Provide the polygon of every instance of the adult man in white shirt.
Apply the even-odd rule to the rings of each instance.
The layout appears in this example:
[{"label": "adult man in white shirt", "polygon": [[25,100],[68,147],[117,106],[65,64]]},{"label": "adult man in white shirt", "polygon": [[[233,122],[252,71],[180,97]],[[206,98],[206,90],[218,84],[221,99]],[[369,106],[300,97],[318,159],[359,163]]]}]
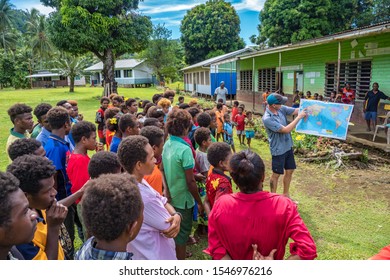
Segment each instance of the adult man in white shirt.
[{"label": "adult man in white shirt", "polygon": [[221,81],[220,83],[220,87],[216,88],[214,94],[216,97],[216,101],[219,101],[217,100],[221,99],[223,100],[223,104],[226,104],[226,97],[228,93],[228,91],[225,87],[224,81]]}]

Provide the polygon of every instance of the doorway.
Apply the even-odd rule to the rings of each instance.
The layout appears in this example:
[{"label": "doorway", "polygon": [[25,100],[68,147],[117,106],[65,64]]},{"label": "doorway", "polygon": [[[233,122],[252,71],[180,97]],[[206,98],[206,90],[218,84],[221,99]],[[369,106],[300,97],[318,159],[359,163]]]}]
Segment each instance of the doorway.
[{"label": "doorway", "polygon": [[303,92],[303,81],[304,77],[303,75],[303,71],[295,71],[294,74],[294,92],[298,90],[299,92]]}]

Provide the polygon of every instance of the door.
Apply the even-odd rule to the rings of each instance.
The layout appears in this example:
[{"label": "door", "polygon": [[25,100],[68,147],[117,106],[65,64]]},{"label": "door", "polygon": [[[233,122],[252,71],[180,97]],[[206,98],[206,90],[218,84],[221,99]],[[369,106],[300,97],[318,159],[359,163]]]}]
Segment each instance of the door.
[{"label": "door", "polygon": [[294,93],[297,90],[301,92],[303,92],[303,80],[304,76],[303,75],[303,71],[295,71],[294,74]]}]

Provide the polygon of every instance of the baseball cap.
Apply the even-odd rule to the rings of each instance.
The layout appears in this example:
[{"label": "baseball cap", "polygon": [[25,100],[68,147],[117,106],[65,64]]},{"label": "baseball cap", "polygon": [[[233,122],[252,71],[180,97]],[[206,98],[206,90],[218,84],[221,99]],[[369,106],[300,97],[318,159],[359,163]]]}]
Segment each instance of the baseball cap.
[{"label": "baseball cap", "polygon": [[278,104],[284,105],[287,101],[287,97],[282,96],[276,93],[271,93],[267,98],[267,102],[269,105]]}]

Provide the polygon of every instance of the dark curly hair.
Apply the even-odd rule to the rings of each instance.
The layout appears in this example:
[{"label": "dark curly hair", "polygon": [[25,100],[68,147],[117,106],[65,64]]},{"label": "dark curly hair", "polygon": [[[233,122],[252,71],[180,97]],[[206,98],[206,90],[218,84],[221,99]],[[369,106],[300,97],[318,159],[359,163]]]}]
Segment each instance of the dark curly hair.
[{"label": "dark curly hair", "polygon": [[198,108],[194,107],[191,107],[186,110],[190,113],[190,114],[192,117],[193,118],[200,113],[200,110]]},{"label": "dark curly hair", "polygon": [[114,117],[116,115],[120,112],[120,109],[116,107],[111,107],[113,108],[107,108],[104,113],[104,119],[105,121],[110,118]]},{"label": "dark curly hair", "polygon": [[23,139],[18,139],[11,144],[8,149],[8,154],[10,158],[13,162],[17,157],[28,154],[33,154],[42,146],[40,142],[38,140],[31,138],[21,138]]},{"label": "dark curly hair", "polygon": [[208,128],[210,125],[211,121],[211,117],[208,113],[204,112],[202,113],[200,113],[197,117],[197,121],[199,126],[202,127]]},{"label": "dark curly hair", "polygon": [[88,171],[89,175],[92,179],[97,178],[101,175],[104,174],[111,174],[118,173],[119,170],[120,172],[121,166],[118,160],[117,154],[112,152],[106,151],[102,151],[95,154],[94,154],[90,160],[88,167]]},{"label": "dark curly hair", "polygon": [[155,118],[159,119],[158,118],[166,116],[165,115],[165,114],[162,109],[162,107],[158,106],[152,106],[148,109],[147,116],[148,117]]},{"label": "dark curly hair", "polygon": [[10,199],[9,200],[10,195],[19,190],[19,180],[12,174],[8,172],[1,172],[0,170],[0,227],[6,228],[9,224],[11,221],[11,211],[13,207],[12,207]]},{"label": "dark curly hair", "polygon": [[247,149],[233,155],[230,161],[230,173],[234,181],[239,188],[241,192],[246,193],[252,193],[258,191],[260,183],[263,181],[265,172],[265,166],[263,161],[259,155]]},{"label": "dark curly hair", "polygon": [[61,107],[65,104],[69,102],[66,100],[60,100],[62,101],[58,101],[56,104],[56,106],[61,106]]},{"label": "dark curly hair", "polygon": [[34,110],[33,113],[39,121],[41,121],[41,117],[47,114],[48,112],[52,107],[53,106],[47,103],[41,103],[37,105]]},{"label": "dark curly hair", "polygon": [[143,127],[152,126],[160,127],[160,121],[156,118],[146,118],[143,123]]},{"label": "dark curly hair", "polygon": [[131,136],[123,138],[119,146],[117,153],[119,161],[124,169],[131,174],[137,162],[146,162],[147,158],[147,153],[145,148],[149,142],[147,138],[139,135]]},{"label": "dark curly hair", "polygon": [[73,125],[71,130],[72,136],[76,144],[80,142],[83,136],[84,137],[89,138],[93,132],[96,132],[96,128],[95,124],[92,123],[87,121],[79,121]]},{"label": "dark curly hair", "polygon": [[144,109],[142,108],[146,108],[145,107],[148,103],[152,103],[151,102],[150,100],[141,100],[143,101],[139,101],[138,106],[138,107]]},{"label": "dark curly hair", "polygon": [[120,117],[118,126],[121,132],[124,133],[128,127],[133,128],[135,128],[138,124],[138,122],[135,116],[132,114],[126,113],[128,114],[124,114]]},{"label": "dark curly hair", "polygon": [[185,109],[190,108],[190,105],[186,103],[183,103],[179,105],[179,109]]},{"label": "dark curly hair", "polygon": [[204,127],[197,128],[194,134],[194,138],[196,143],[200,146],[202,145],[203,141],[207,141],[211,136],[211,133],[209,129]]},{"label": "dark curly hair", "polygon": [[144,115],[148,116],[147,115],[148,113],[150,108],[156,106],[154,103],[150,102],[149,102],[144,106],[143,107],[143,111]]},{"label": "dark curly hair", "polygon": [[207,158],[210,164],[216,167],[218,166],[220,161],[224,161],[231,153],[231,151],[230,147],[227,143],[223,142],[215,142],[210,145],[210,146],[207,151]]},{"label": "dark curly hair", "polygon": [[15,119],[19,117],[21,115],[26,113],[30,113],[32,112],[32,108],[29,106],[23,103],[17,103],[15,104],[9,108],[7,112],[10,117],[11,122],[14,123]]},{"label": "dark curly hair", "polygon": [[166,126],[168,130],[168,133],[174,136],[184,136],[186,132],[190,127],[192,123],[192,118],[189,112],[185,110],[177,109],[176,110],[172,110],[168,115]]},{"label": "dark curly hair", "polygon": [[119,124],[121,117],[121,115],[120,114],[116,114],[115,116],[108,118],[105,120],[106,124],[106,128],[111,131],[120,131],[119,128]]},{"label": "dark curly hair", "polygon": [[175,91],[173,90],[166,90],[163,95],[163,97],[169,99],[169,97],[174,97],[175,95]]},{"label": "dark curly hair", "polygon": [[112,241],[116,239],[125,231],[126,227],[132,224],[139,219],[140,215],[143,215],[142,210],[143,205],[142,198],[138,189],[136,179],[132,176],[128,174],[106,174],[94,179],[90,180],[87,184],[86,190],[82,199],[82,215],[85,226],[89,234],[93,235],[98,240]]},{"label": "dark curly hair", "polygon": [[20,188],[25,192],[31,194],[36,194],[40,191],[42,187],[39,183],[40,180],[49,178],[56,173],[56,169],[51,160],[47,159],[49,158],[33,155],[24,155],[17,158],[7,167],[7,171],[13,174],[20,182]]},{"label": "dark curly hair", "polygon": [[155,94],[152,96],[152,102],[156,105],[159,100],[160,99],[164,96],[161,94],[157,94],[159,93]]},{"label": "dark curly hair", "polygon": [[100,99],[100,103],[101,105],[104,101],[108,101],[110,104],[110,99],[107,97],[103,97]]},{"label": "dark curly hair", "polygon": [[130,98],[126,100],[125,104],[127,107],[131,107],[133,103],[136,103],[137,101],[137,100],[133,98]]},{"label": "dark curly hair", "polygon": [[124,102],[123,98],[121,96],[117,95],[116,95],[112,98],[113,102],[114,100],[120,103],[120,104]]},{"label": "dark curly hair", "polygon": [[146,137],[148,140],[150,145],[153,146],[160,146],[160,145],[164,140],[164,131],[158,127],[154,126],[145,126],[147,127],[143,127],[140,131],[140,135]]},{"label": "dark curly hair", "polygon": [[48,111],[47,116],[47,120],[49,124],[52,129],[59,129],[63,127],[66,123],[70,123],[70,117],[68,112],[65,108],[58,106],[56,106]]}]

